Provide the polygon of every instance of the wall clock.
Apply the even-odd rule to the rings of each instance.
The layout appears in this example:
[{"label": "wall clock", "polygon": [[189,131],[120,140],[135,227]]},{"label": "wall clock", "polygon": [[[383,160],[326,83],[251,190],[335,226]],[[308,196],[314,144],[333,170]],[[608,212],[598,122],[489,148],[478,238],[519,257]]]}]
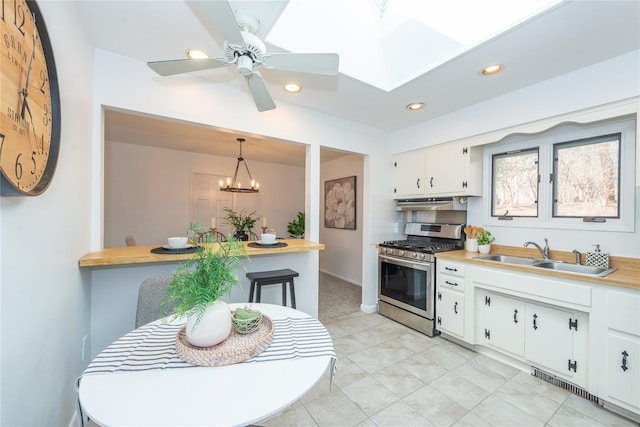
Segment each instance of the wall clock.
[{"label": "wall clock", "polygon": [[60,104],[57,75],[51,46],[43,17],[36,2],[31,0],[0,0],[0,169],[2,173],[0,188],[2,196],[35,196],[44,192],[52,180],[57,164],[60,140]]}]

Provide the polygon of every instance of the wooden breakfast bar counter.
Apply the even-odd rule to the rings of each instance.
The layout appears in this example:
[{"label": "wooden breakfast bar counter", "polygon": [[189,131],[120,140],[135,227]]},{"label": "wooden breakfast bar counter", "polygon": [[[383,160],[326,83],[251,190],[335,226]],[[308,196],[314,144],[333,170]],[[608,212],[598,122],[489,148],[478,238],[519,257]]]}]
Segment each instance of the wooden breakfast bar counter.
[{"label": "wooden breakfast bar counter", "polygon": [[[85,360],[93,358],[117,338],[134,329],[139,285],[147,278],[162,275],[170,275],[181,262],[194,256],[194,254],[158,254],[150,252],[159,245],[152,246],[136,246],[107,248],[86,254],[78,262],[81,272],[90,275],[91,320],[90,353],[85,355]],[[242,261],[237,271],[239,286],[234,289],[228,302],[248,302],[249,282],[245,276],[246,272],[289,268],[298,272],[299,276],[295,281],[295,286],[297,309],[317,318],[318,314],[318,293],[319,251],[324,249],[324,244],[300,239],[285,239],[277,242],[286,243],[286,247],[252,247],[245,241],[245,248],[249,259]],[[281,304],[281,289],[278,285],[264,288],[260,300],[265,303]]]}]

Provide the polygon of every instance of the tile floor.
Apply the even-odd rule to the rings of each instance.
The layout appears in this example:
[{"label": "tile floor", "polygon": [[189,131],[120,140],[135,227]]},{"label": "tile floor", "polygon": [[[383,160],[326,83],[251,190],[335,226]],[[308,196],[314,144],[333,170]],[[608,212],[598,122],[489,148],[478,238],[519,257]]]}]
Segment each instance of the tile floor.
[{"label": "tile floor", "polygon": [[442,338],[429,338],[380,315],[358,312],[322,321],[333,337],[338,359],[338,370],[330,392],[328,373],[300,400],[278,414],[258,424],[271,427],[298,426],[462,426],[633,426],[637,424],[603,409],[588,401],[512,367],[459,346]]}]

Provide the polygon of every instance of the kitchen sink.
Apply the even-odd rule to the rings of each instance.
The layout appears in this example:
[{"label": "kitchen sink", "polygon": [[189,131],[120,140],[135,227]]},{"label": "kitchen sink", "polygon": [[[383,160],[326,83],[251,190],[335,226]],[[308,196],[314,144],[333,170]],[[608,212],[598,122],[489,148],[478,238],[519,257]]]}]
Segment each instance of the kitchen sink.
[{"label": "kitchen sink", "polygon": [[493,261],[498,262],[511,264],[524,265],[532,265],[540,261],[540,259],[529,258],[525,257],[502,255],[490,254],[492,255],[485,255],[474,257],[474,259]]},{"label": "kitchen sink", "polygon": [[541,268],[551,269],[553,270],[579,274],[592,275],[603,277],[617,270],[616,268],[608,268],[575,264],[564,263],[548,262],[539,262],[533,265],[534,267]]},{"label": "kitchen sink", "polygon": [[616,268],[607,268],[583,265],[567,263],[559,260],[547,260],[539,258],[532,258],[493,254],[474,257],[474,259],[498,262],[498,263],[513,264],[527,266],[577,274],[603,277],[617,270]]}]

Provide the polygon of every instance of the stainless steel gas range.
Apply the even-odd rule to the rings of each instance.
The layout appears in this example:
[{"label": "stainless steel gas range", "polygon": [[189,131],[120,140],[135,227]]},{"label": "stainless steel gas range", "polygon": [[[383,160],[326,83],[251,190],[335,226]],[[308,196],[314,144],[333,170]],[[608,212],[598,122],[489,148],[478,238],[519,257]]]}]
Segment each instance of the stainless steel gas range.
[{"label": "stainless steel gas range", "polygon": [[382,242],[378,246],[378,285],[379,313],[430,336],[434,336],[436,332],[434,320],[436,308],[435,303],[435,253],[439,252],[462,249],[464,242],[462,231],[464,224],[423,223],[406,223],[405,229],[406,239]]}]

